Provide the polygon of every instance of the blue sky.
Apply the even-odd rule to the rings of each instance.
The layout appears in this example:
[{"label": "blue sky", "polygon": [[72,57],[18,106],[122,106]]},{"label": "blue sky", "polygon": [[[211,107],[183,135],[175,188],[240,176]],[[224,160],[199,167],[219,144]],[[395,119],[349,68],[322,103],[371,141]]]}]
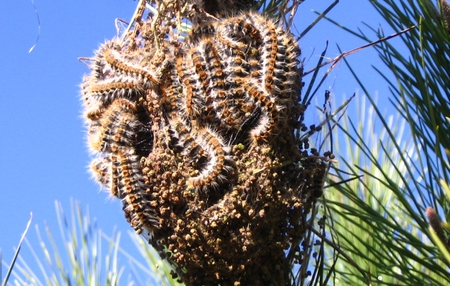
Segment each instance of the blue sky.
[{"label": "blue sky", "polygon": [[[92,0],[62,1],[35,0],[41,24],[41,35],[33,52],[27,53],[35,43],[38,32],[38,23],[32,3],[26,0],[3,3],[0,15],[2,21],[0,53],[1,57],[0,82],[2,89],[0,97],[0,234],[0,247],[3,253],[3,260],[9,263],[13,255],[13,248],[17,245],[32,211],[34,218],[28,237],[32,241],[36,240],[35,224],[42,228],[46,222],[57,238],[59,233],[54,204],[55,200],[60,201],[68,214],[71,199],[77,200],[85,207],[89,206],[91,216],[97,218],[97,224],[105,233],[111,233],[114,226],[123,232],[131,230],[124,218],[119,201],[108,200],[107,196],[91,178],[86,169],[90,159],[85,139],[85,129],[81,118],[80,85],[83,74],[88,72],[87,67],[76,59],[81,56],[90,57],[100,44],[115,35],[114,19],[118,18],[129,20],[135,9],[136,1],[128,0]],[[327,21],[323,20],[300,41],[306,71],[314,67],[328,39],[330,47],[327,56],[332,58],[338,55],[336,43],[345,51],[361,46],[363,42]],[[373,35],[362,23],[375,27],[384,22],[366,0],[342,0],[329,14],[331,18],[353,29],[360,27],[369,34]],[[366,84],[370,92],[378,92],[381,103],[387,102],[388,92],[386,84],[370,66],[383,67],[372,47],[347,58]],[[342,62],[330,75],[321,89],[320,97],[327,88],[333,92],[335,105],[339,105],[344,99],[360,89]],[[314,1],[310,0],[300,5],[295,22],[298,35],[316,16],[311,10],[323,11],[333,1]],[[317,124],[319,119],[315,114],[306,119]],[[24,257],[30,256],[29,251],[26,247],[21,251]],[[393,32],[388,29],[384,31],[388,35]],[[303,80],[308,84],[310,76]],[[319,97],[318,102],[322,104],[323,98]]]}]

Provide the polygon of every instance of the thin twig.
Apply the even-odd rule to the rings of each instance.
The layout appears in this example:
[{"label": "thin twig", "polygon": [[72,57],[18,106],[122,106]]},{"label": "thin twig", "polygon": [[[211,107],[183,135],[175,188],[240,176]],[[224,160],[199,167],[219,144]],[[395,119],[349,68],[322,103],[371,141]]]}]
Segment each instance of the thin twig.
[{"label": "thin twig", "polygon": [[[342,104],[334,113],[329,116],[316,127],[318,129],[324,126],[328,122],[342,110],[347,107],[347,106],[350,102],[356,95],[355,92],[351,97]],[[306,134],[300,138],[300,140],[304,140],[308,138],[313,134],[310,133],[308,133]]]},{"label": "thin twig", "polygon": [[306,72],[302,75],[305,76],[309,74],[317,69],[322,67],[331,63],[333,63],[331,67],[330,66],[330,70],[334,68],[339,61],[343,58],[354,53],[366,48],[372,46],[390,39],[405,33],[412,29],[416,28],[417,26],[418,25],[414,25],[410,27],[386,37],[384,37],[376,41],[363,45],[348,52],[344,52],[340,54],[340,55],[317,66],[309,71]]}]

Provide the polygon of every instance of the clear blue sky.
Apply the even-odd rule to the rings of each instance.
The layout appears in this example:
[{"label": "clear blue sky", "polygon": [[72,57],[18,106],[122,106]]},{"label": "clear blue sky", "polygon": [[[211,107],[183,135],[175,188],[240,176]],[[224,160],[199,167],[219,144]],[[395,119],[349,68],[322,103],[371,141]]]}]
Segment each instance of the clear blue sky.
[{"label": "clear blue sky", "polygon": [[[131,229],[124,218],[119,201],[107,200],[107,196],[91,178],[87,171],[87,166],[90,160],[85,141],[85,131],[81,117],[80,84],[83,74],[88,72],[87,67],[76,59],[81,56],[91,56],[99,44],[115,35],[114,18],[129,20],[135,9],[136,1],[128,0],[91,0],[63,1],[35,0],[41,23],[41,35],[33,52],[27,53],[35,43],[38,32],[38,24],[31,0],[18,1],[4,1],[0,10],[0,18],[2,22],[0,52],[1,59],[0,72],[0,82],[2,89],[0,93],[0,242],[4,260],[9,263],[13,255],[13,249],[17,244],[29,218],[30,212],[34,214],[33,226],[28,235],[29,240],[37,242],[34,225],[38,224],[42,230],[45,221],[59,240],[59,234],[54,205],[55,200],[62,202],[67,214],[70,210],[70,199],[75,199],[85,207],[89,205],[92,218],[96,216],[98,225],[105,233],[111,233],[115,224],[123,233]],[[305,70],[313,68],[325,46],[325,40],[329,41],[328,57],[337,57],[336,42],[345,52],[365,43],[324,20],[323,20],[301,40],[302,56],[305,60]],[[372,35],[362,22],[375,26],[383,22],[367,1],[357,0],[343,0],[329,13],[330,17],[350,28],[360,27],[370,35]],[[372,47],[347,58],[372,92],[379,91],[380,102],[387,102],[388,92],[385,83],[370,66],[383,67]],[[332,90],[337,105],[360,88],[341,62],[329,77],[321,89],[320,97],[327,88]],[[333,1],[317,1],[309,0],[300,6],[295,23],[296,28],[300,33],[316,16],[310,9],[322,11]],[[25,258],[31,254],[25,246],[21,251]],[[310,116],[311,123],[317,123],[318,117]],[[319,98],[319,104],[323,103],[323,98]],[[393,33],[388,29],[385,34]],[[310,77],[304,79],[307,84]]]}]

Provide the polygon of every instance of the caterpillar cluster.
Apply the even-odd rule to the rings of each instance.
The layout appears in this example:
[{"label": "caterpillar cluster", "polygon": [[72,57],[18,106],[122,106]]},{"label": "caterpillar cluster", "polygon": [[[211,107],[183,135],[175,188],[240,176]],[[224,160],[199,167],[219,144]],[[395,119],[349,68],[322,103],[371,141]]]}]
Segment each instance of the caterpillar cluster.
[{"label": "caterpillar cluster", "polygon": [[153,187],[146,184],[140,161],[154,150],[156,132],[165,132],[169,142],[164,146],[185,159],[185,187],[194,191],[209,192],[228,182],[234,168],[231,146],[238,137],[250,148],[272,140],[295,114],[291,114],[291,107],[297,102],[301,86],[299,60],[300,50],[293,36],[265,17],[256,13],[250,12],[237,16],[196,24],[182,43],[161,42],[158,50],[154,43],[145,38],[123,41],[115,39],[104,43],[90,61],[91,74],[83,78],[82,91],[85,111],[84,115],[88,126],[88,142],[93,152],[97,154],[90,167],[95,179],[114,196],[122,200],[127,218],[136,231],[149,230],[159,227],[159,218],[153,208],[149,189]]},{"label": "caterpillar cluster", "polygon": [[159,221],[152,209],[147,207],[150,203],[149,197],[145,193],[146,188],[140,164],[143,151],[148,154],[152,147],[153,135],[149,128],[151,122],[139,101],[150,89],[156,89],[159,83],[159,79],[151,70],[130,61],[123,53],[122,49],[115,39],[104,44],[90,61],[91,74],[84,77],[82,85],[82,92],[85,110],[84,114],[88,127],[88,143],[92,152],[98,155],[91,163],[91,171],[94,178],[114,196],[122,200],[123,208],[132,227],[139,232],[143,229],[149,230],[159,225]]},{"label": "caterpillar cluster", "polygon": [[[211,125],[220,130],[225,134],[234,134],[243,129],[248,132],[248,139],[252,145],[264,141],[269,141],[291,116],[289,107],[299,100],[300,74],[298,58],[300,51],[294,37],[266,18],[256,13],[248,13],[235,17],[231,17],[225,20],[194,26],[183,48],[178,53],[175,63],[179,84],[168,83],[170,87],[178,89],[177,96],[179,111],[187,118],[198,121],[203,125]],[[172,76],[167,81],[173,81]]]}]

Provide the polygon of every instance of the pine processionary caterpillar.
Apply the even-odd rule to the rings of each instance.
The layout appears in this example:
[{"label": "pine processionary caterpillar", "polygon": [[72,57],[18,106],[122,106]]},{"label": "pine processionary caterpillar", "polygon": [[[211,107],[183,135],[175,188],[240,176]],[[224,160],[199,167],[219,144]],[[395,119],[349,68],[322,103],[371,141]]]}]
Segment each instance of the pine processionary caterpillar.
[{"label": "pine processionary caterpillar", "polygon": [[228,171],[232,169],[231,165],[228,165],[226,152],[228,148],[224,147],[222,140],[218,134],[207,128],[205,128],[197,132],[196,139],[201,148],[207,152],[208,156],[208,160],[202,170],[200,170],[198,175],[187,180],[187,187],[199,190],[206,190],[210,187],[216,187],[222,182],[226,181],[226,177],[223,173],[224,171]]},{"label": "pine processionary caterpillar", "polygon": [[103,54],[106,61],[113,70],[120,74],[132,77],[133,78],[138,79],[145,88],[151,88],[155,89],[160,83],[160,80],[150,71],[142,67],[128,63],[130,62],[122,58],[121,54],[112,47],[108,45],[104,45],[106,46],[100,50]]},{"label": "pine processionary caterpillar", "polygon": [[88,140],[92,149],[98,152],[113,153],[121,152],[126,153],[134,153],[134,147],[138,130],[142,127],[142,125],[137,118],[135,105],[126,99],[118,99],[105,110],[102,118],[99,121],[99,128],[98,132],[89,133],[89,137]]}]

